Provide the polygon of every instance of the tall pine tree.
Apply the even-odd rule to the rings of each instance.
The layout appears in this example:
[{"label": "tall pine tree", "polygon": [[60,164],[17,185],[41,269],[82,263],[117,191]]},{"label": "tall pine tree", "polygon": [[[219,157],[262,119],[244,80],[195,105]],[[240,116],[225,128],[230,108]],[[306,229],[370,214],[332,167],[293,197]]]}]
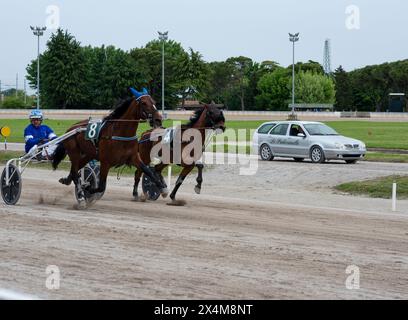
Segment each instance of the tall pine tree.
[{"label": "tall pine tree", "polygon": [[354,105],[352,87],[350,81],[348,73],[344,70],[341,65],[335,70],[334,75],[336,91],[336,96],[335,109],[341,111],[353,110]]},{"label": "tall pine tree", "polygon": [[[41,66],[41,83],[40,87],[43,107],[48,108],[66,109],[67,108],[82,108],[87,100],[86,75],[86,65],[84,56],[79,43],[72,35],[62,29],[58,29],[51,37],[47,44],[47,49],[40,58]],[[35,80],[37,75],[36,60],[27,67],[28,79],[32,88],[35,88],[36,84]]]}]

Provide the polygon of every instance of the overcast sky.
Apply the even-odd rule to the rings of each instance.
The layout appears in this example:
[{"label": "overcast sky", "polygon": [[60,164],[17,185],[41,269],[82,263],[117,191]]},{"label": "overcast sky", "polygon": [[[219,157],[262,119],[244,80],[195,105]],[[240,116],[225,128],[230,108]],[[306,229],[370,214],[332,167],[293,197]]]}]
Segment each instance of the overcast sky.
[{"label": "overcast sky", "polygon": [[[4,85],[14,85],[17,72],[19,75],[21,88],[26,67],[30,60],[36,57],[37,43],[29,28],[30,25],[45,25],[52,22],[52,14],[46,12],[53,5],[58,7],[61,27],[68,30],[84,45],[99,46],[103,44],[116,46],[126,50],[144,45],[157,36],[157,30],[168,31],[170,38],[182,44],[185,49],[191,47],[201,53],[206,61],[220,61],[233,56],[247,56],[256,61],[273,60],[284,66],[291,64],[292,58],[292,49],[288,37],[288,32],[300,32],[300,40],[296,45],[296,60],[306,61],[310,59],[322,63],[325,38],[331,39],[332,51],[332,68],[342,65],[349,70],[369,65],[408,58],[408,45],[405,28],[407,23],[408,1],[404,0],[309,0],[305,1],[281,0],[125,0],[106,1],[86,0],[53,1],[49,0],[0,0],[0,79]],[[44,50],[46,40],[53,30],[49,30],[41,40],[41,50]]]}]

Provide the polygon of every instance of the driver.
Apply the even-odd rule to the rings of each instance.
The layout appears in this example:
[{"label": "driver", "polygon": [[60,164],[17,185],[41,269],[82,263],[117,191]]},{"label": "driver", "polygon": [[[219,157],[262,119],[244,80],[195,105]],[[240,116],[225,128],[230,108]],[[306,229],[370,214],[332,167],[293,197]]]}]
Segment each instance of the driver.
[{"label": "driver", "polygon": [[[43,114],[41,110],[36,109],[31,111],[29,117],[31,124],[25,128],[24,134],[25,140],[25,149],[26,153],[35,153],[39,146],[57,138],[57,136],[52,129],[45,125],[42,125],[43,118]],[[56,149],[57,145],[53,146],[50,146],[43,150],[43,151],[39,156],[38,160],[51,160],[52,155]]]}]

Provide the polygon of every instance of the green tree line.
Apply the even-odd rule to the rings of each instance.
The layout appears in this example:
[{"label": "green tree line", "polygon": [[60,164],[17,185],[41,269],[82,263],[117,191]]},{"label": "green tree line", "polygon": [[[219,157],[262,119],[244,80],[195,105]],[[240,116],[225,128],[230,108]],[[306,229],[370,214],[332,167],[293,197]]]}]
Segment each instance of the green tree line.
[{"label": "green tree line", "polygon": [[378,65],[369,66],[348,72],[345,71],[342,66],[336,69],[334,76],[336,88],[336,102],[335,106],[337,110],[352,110],[378,112],[384,112],[388,110],[389,104],[389,93],[408,93],[408,60],[405,60]]},{"label": "green tree line", "polygon": [[[40,57],[41,104],[45,108],[77,109],[86,108],[108,108],[118,100],[129,95],[128,88],[132,86],[139,88],[146,87],[159,105],[161,105],[162,79],[162,42],[158,40],[151,41],[144,46],[127,51],[111,46],[94,47],[81,45],[70,32],[59,29],[49,39],[46,50]],[[204,103],[213,102],[225,105],[229,110],[287,110],[291,99],[291,66],[286,68],[273,61],[256,62],[249,58],[241,56],[229,58],[225,61],[205,62],[201,54],[191,48],[185,50],[179,42],[168,40],[164,42],[165,50],[165,101],[166,109],[173,109],[184,104],[185,100],[192,97]],[[311,103],[335,103],[335,94],[334,80],[324,75],[322,66],[318,62],[296,63],[296,102]],[[27,78],[31,88],[36,89],[37,60],[32,60],[27,67]]]},{"label": "green tree line", "polygon": [[[162,96],[162,41],[152,40],[144,46],[127,51],[111,46],[94,47],[81,45],[70,32],[59,29],[49,39],[45,52],[40,56],[41,76],[41,96],[42,106],[46,108],[94,108],[108,108],[118,100],[129,95],[128,89],[131,85],[139,89],[146,86],[160,107]],[[179,42],[168,40],[164,42],[165,52],[165,104],[167,109],[184,105],[186,99],[192,97],[202,102],[214,102],[225,105],[229,110],[288,110],[288,105],[291,101],[292,66],[283,67],[274,61],[257,62],[242,56],[229,58],[224,61],[206,62],[200,53],[190,48],[186,51]],[[321,65],[316,61],[300,62],[295,65],[296,77],[296,103],[325,103],[334,104],[337,110],[386,111],[388,107],[388,94],[392,92],[406,93],[408,88],[408,60],[371,66],[347,72],[341,66],[330,76],[325,75]],[[31,87],[36,88],[37,60],[33,60],[27,67],[28,79]]]}]

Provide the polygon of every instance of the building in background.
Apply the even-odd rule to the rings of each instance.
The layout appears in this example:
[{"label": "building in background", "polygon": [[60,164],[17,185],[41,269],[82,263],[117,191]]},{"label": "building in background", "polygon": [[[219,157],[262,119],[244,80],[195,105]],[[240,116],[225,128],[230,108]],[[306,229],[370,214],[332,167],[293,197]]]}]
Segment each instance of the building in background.
[{"label": "building in background", "polygon": [[390,93],[389,96],[389,107],[388,111],[391,112],[406,112],[407,110],[407,101],[405,93]]}]

